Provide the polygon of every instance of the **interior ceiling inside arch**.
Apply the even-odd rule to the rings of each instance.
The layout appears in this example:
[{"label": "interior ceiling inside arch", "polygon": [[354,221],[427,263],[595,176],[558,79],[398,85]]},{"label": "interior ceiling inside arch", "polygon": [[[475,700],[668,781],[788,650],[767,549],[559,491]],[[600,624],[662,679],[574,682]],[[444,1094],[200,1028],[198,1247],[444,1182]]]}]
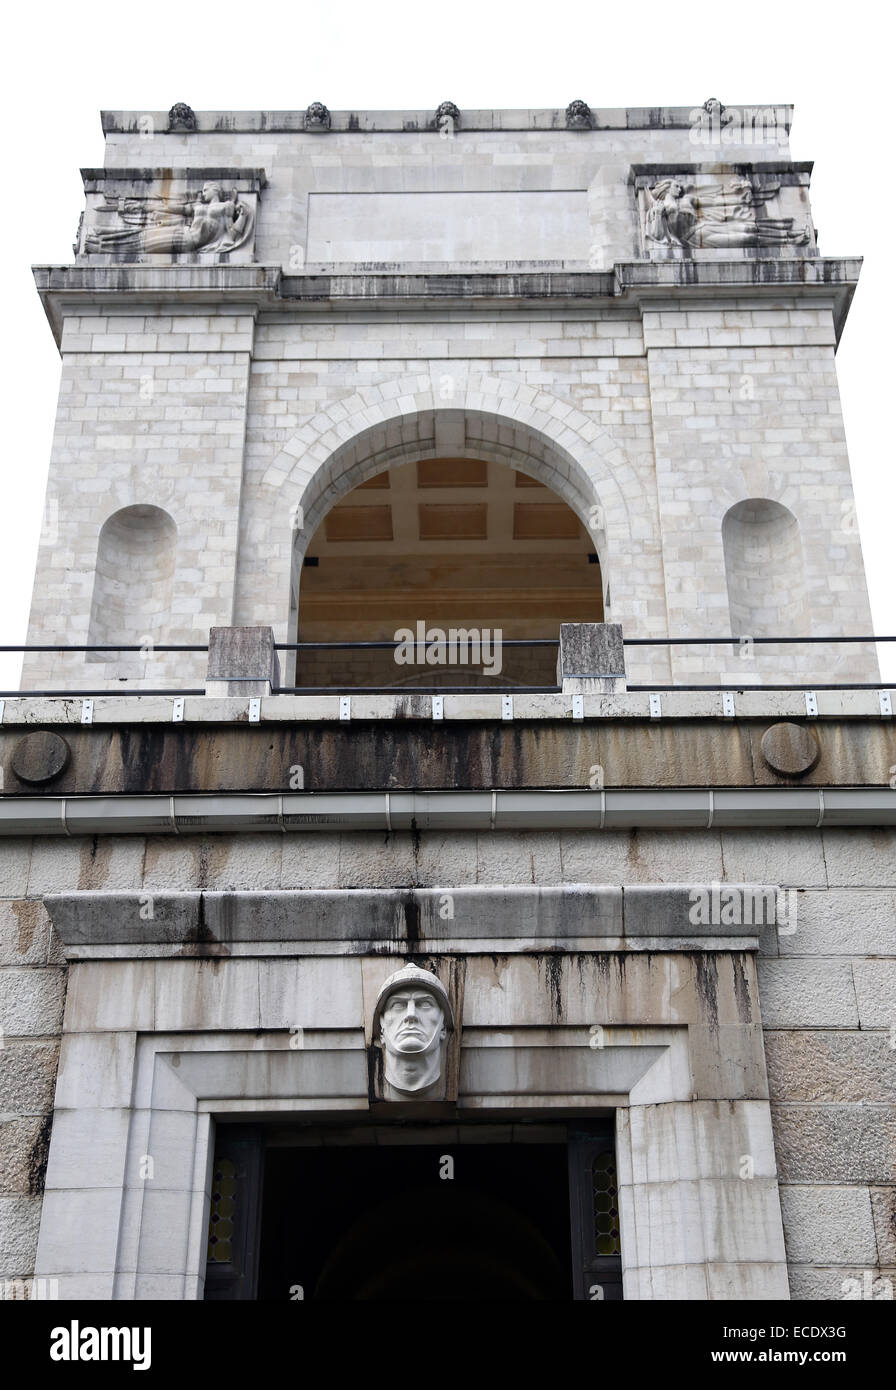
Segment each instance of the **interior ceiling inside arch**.
[{"label": "interior ceiling inside arch", "polygon": [[[428,627],[500,630],[504,639],[558,638],[560,622],[603,620],[601,573],[593,552],[593,543],[578,517],[557,494],[528,475],[503,464],[476,458],[442,457],[390,466],[351,491],[326,515],[308,547],[302,575],[299,608],[299,641],[392,640],[397,630],[425,622]],[[529,662],[530,683],[544,683]],[[556,654],[542,654],[546,673]]]}]

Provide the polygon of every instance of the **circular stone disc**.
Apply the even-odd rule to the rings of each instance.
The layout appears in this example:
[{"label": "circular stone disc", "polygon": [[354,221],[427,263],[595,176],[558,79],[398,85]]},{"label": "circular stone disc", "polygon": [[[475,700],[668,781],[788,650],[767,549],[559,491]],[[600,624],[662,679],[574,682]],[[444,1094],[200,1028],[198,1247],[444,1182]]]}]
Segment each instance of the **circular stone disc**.
[{"label": "circular stone disc", "polygon": [[70,760],[70,748],[66,741],[57,734],[47,731],[39,731],[27,735],[18,742],[13,752],[11,760],[12,770],[21,781],[32,784],[39,784],[52,781],[64,771]]},{"label": "circular stone disc", "polygon": [[805,775],[815,767],[820,757],[820,748],[814,732],[807,727],[789,722],[780,722],[767,729],[761,740],[761,752],[769,768],[780,775],[793,776]]}]

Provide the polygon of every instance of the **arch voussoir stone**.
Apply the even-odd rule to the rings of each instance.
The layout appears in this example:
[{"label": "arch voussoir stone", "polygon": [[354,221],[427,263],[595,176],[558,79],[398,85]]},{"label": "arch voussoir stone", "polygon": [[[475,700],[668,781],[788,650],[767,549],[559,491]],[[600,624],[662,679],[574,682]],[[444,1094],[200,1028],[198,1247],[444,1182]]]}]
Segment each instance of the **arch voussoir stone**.
[{"label": "arch voussoir stone", "polygon": [[529,473],[554,491],[577,513],[593,538],[606,570],[613,570],[614,593],[629,602],[641,588],[662,587],[661,560],[653,553],[642,552],[641,527],[634,518],[642,518],[651,505],[636,470],[614,436],[570,402],[511,378],[465,372],[454,379],[450,396],[443,400],[435,379],[417,374],[362,388],[338,403],[338,417],[323,409],[308,417],[280,450],[263,476],[263,486],[284,493],[288,511],[301,515],[305,523],[296,537],[296,557],[303,552],[326,512],[351,490],[393,461],[437,457],[438,424],[467,423],[463,455],[487,457]]}]

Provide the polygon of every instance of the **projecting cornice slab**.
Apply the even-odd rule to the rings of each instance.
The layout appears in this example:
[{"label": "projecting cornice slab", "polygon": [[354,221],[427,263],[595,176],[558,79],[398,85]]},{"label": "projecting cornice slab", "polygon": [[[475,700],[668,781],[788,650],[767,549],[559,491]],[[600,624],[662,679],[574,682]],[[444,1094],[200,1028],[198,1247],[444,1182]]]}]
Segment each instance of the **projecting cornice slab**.
[{"label": "projecting cornice slab", "polygon": [[494,951],[509,955],[530,950],[757,950],[761,931],[789,925],[790,902],[776,885],[724,884],[664,884],[627,887],[572,884],[557,887],[483,886],[419,889],[143,893],[115,892],[75,892],[46,896],[45,906],[70,958],[141,955],[274,955],[295,953],[357,954],[385,948],[417,954],[433,950]]},{"label": "projecting cornice slab", "polygon": [[89,305],[104,313],[114,305],[133,311],[136,304],[177,303],[180,312],[191,305],[223,304],[287,313],[310,309],[414,309],[443,305],[485,309],[495,304],[568,306],[638,304],[642,297],[707,301],[725,294],[768,299],[785,293],[795,297],[833,296],[835,321],[839,337],[862,268],[860,259],[802,258],[617,262],[612,271],[593,272],[570,265],[549,269],[536,264],[440,269],[346,265],[286,276],[279,265],[166,265],[130,264],[33,267],[36,285],[58,343],[66,313],[85,313]]}]

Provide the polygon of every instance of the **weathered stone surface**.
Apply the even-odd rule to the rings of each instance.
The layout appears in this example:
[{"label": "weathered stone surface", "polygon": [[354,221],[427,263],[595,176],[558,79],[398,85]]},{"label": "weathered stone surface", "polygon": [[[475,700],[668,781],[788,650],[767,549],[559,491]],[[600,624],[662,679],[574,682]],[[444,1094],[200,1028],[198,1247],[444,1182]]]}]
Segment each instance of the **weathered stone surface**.
[{"label": "weathered stone surface", "polygon": [[59,1051],[58,1042],[38,1043],[22,1039],[6,1038],[0,1052],[0,1114],[17,1115],[42,1115],[52,1108]]},{"label": "weathered stone surface", "polygon": [[0,966],[11,965],[32,965],[39,966],[47,964],[49,944],[49,920],[43,905],[36,899],[0,900]]},{"label": "weathered stone surface", "polygon": [[785,960],[761,960],[758,968],[763,1024],[769,1028],[839,1027],[856,1028],[859,1021],[851,964],[844,962],[816,961],[801,958]]},{"label": "weathered stone surface", "polygon": [[784,886],[813,887],[827,888],[827,875],[821,837],[818,832],[800,829],[764,830],[725,830],[719,832],[724,869],[719,877],[724,880],[751,882],[775,882]]},{"label": "weathered stone surface", "polygon": [[11,756],[12,769],[22,783],[39,785],[52,782],[65,770],[70,759],[70,747],[63,737],[50,731],[39,731],[24,737],[16,745]]},{"label": "weathered stone surface", "polygon": [[890,1104],[896,1103],[896,1065],[887,1034],[825,1030],[767,1030],[765,1034],[765,1049],[771,1100],[795,1102]]},{"label": "weathered stone surface", "polygon": [[[339,721],[336,695],[268,697],[259,682],[213,682],[222,696],[187,698],[185,720],[171,722],[171,700],[150,696],[130,718],[125,698],[101,697],[92,726],[76,724],[48,699],[35,701],[34,715],[57,719],[71,750],[71,761],[43,790],[61,796],[151,792],[166,794],[196,792],[456,789],[582,788],[762,787],[784,790],[782,777],[769,771],[757,748],[764,720],[720,718],[705,694],[693,693],[691,710],[681,704],[691,692],[669,693],[677,711],[650,721],[644,691],[631,694],[631,707],[617,705],[626,695],[587,692],[589,684],[614,683],[583,677],[585,719],[573,719],[571,677],[565,694],[515,694],[514,721],[501,721],[500,694],[488,689],[477,695],[447,695],[437,741],[432,738],[432,704],[430,695],[353,695],[352,721]],[[857,718],[824,721],[825,758],[802,779],[802,788],[831,786],[869,788],[890,794],[879,773],[892,755],[885,728]],[[10,763],[21,738],[22,710],[17,721],[0,724],[0,767],[8,767],[7,790],[23,798],[42,789],[16,781]],[[263,694],[260,724],[248,724],[248,699]],[[727,813],[719,801],[719,826]]]},{"label": "weathered stone surface", "polygon": [[39,1195],[43,1187],[49,1142],[50,1116],[30,1116],[17,1119],[0,1119],[0,1193],[33,1196]]},{"label": "weathered stone surface", "polygon": [[780,1181],[792,1183],[847,1183],[882,1184],[891,1180],[896,1162],[896,1106],[840,1105],[819,1106],[777,1103],[772,1105],[773,1128]]},{"label": "weathered stone surface", "polygon": [[0,970],[0,1018],[5,1037],[54,1035],[60,1031],[66,983],[65,971],[57,967],[41,970],[7,967]]},{"label": "weathered stone surface", "polygon": [[[853,966],[853,971],[861,1028],[882,1028],[891,1029],[896,1021],[896,960],[869,959],[856,961]],[[890,1055],[896,1070],[896,1047],[892,1047]]]},{"label": "weathered stone surface", "polygon": [[788,777],[799,777],[810,771],[818,762],[821,752],[817,737],[810,728],[788,722],[782,722],[771,726],[763,735],[761,741],[762,755],[772,771]]},{"label": "weathered stone surface", "polygon": [[896,1265],[883,1269],[856,1266],[824,1267],[791,1266],[789,1272],[791,1298],[795,1301],[840,1301],[857,1295],[876,1301],[886,1289],[877,1281],[890,1279],[891,1294],[896,1285]]},{"label": "weathered stone surface", "polygon": [[480,883],[511,884],[527,882],[542,885],[558,884],[563,881],[563,872],[559,834],[551,831],[521,831],[500,834],[490,833],[476,834],[476,881]]},{"label": "weathered stone surface", "polygon": [[27,840],[4,838],[0,840],[0,883],[4,897],[14,897],[25,896],[27,891],[28,875],[31,857],[31,843]]},{"label": "weathered stone surface", "polygon": [[[282,889],[305,888],[333,888],[346,885],[340,877],[340,860],[341,838],[338,834],[324,831],[314,833],[313,854],[309,849],[308,837],[300,835],[283,836],[283,842],[279,885]],[[361,836],[367,841],[367,859],[370,865],[376,860],[377,848],[385,854],[387,848],[385,836]],[[390,843],[395,839],[388,837]]]},{"label": "weathered stone surface", "polygon": [[881,887],[896,887],[896,831],[884,828],[876,829],[861,828],[854,831],[837,828],[823,830],[824,852],[830,886]]},{"label": "weathered stone surface", "polygon": [[871,890],[832,888],[823,891],[811,890],[798,892],[797,898],[796,931],[779,937],[779,948],[781,956],[798,955],[835,956],[896,955],[896,894],[886,889]]},{"label": "weathered stone surface", "polygon": [[870,1196],[867,1187],[801,1186],[782,1183],[780,1196],[788,1260],[794,1263],[820,1265],[859,1263],[869,1266],[877,1262],[877,1254]]},{"label": "weathered stone surface", "polygon": [[569,942],[607,939],[608,949],[618,949],[622,937],[639,947],[645,938],[662,938],[672,950],[697,941],[709,952],[756,937],[756,917],[775,910],[775,892],[750,885],[730,885],[737,911],[730,922],[713,921],[710,909],[698,921],[693,912],[695,890],[703,900],[712,898],[712,888],[656,885],[598,886],[476,885],[456,884],[450,878],[438,888],[426,887],[248,892],[235,889],[174,893],[83,893],[48,895],[44,905],[67,949],[162,944],[226,949],[233,943],[257,942],[275,946],[288,941],[328,941],[334,954],[355,950],[364,942],[446,943],[459,940],[500,941],[506,950],[515,951],[517,937],[525,943],[543,938]]},{"label": "weathered stone surface", "polygon": [[886,1186],[870,1188],[870,1196],[877,1247],[877,1262],[881,1265],[896,1265],[896,1187],[892,1183]]},{"label": "weathered stone surface", "polygon": [[210,695],[244,694],[247,698],[269,694],[271,687],[280,684],[280,670],[278,656],[274,646],[274,633],[270,627],[256,626],[229,627],[212,626],[209,633],[208,665],[205,690]]},{"label": "weathered stone surface", "polygon": [[39,897],[48,892],[62,891],[75,885],[82,889],[122,889],[139,887],[142,878],[143,842],[140,836],[61,837],[35,839],[31,858],[27,889],[28,896]]},{"label": "weathered stone surface", "polygon": [[36,1249],[41,1209],[41,1198],[17,1195],[0,1195],[0,1269],[8,1269],[11,1278],[30,1273],[33,1268],[34,1254]]},{"label": "weathered stone surface", "polygon": [[560,629],[560,643],[557,667],[557,682],[564,691],[596,691],[611,693],[625,688],[625,661],[621,625],[617,623],[562,623]]},{"label": "weathered stone surface", "polygon": [[[564,881],[599,883],[653,882],[658,883],[708,882],[725,878],[719,836],[711,831],[680,831],[674,834],[656,830],[633,830],[608,832],[562,831],[560,837]],[[760,881],[749,876],[745,881]]]}]

